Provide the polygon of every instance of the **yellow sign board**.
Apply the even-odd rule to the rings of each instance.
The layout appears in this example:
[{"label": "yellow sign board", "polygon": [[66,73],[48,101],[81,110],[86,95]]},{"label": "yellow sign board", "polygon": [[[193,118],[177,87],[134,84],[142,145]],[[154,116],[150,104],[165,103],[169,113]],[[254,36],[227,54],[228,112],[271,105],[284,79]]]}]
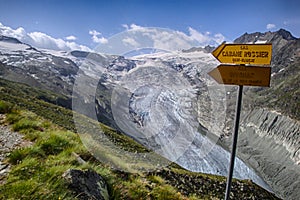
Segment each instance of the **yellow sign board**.
[{"label": "yellow sign board", "polygon": [[213,56],[217,59],[222,63],[247,64],[260,65],[270,65],[271,61],[272,53],[272,44],[226,44],[224,43],[219,46],[212,52]]},{"label": "yellow sign board", "polygon": [[224,65],[222,64],[208,73],[211,77],[215,79],[218,83],[222,84],[237,85],[259,86],[263,86],[268,87],[270,86],[271,67],[249,66],[244,66]]}]

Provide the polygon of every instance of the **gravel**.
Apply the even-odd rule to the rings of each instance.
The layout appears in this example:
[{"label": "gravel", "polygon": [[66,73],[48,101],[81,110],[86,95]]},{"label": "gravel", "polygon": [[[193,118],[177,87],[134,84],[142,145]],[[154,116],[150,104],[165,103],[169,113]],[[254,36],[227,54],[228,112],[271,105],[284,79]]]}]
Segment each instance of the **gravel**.
[{"label": "gravel", "polygon": [[0,184],[3,184],[5,181],[5,179],[10,170],[10,165],[9,163],[5,161],[10,152],[15,149],[18,148],[30,145],[32,143],[30,142],[25,140],[21,134],[16,132],[12,131],[10,127],[6,125],[2,125],[4,124],[3,122],[5,118],[5,115],[1,114],[0,115]]}]

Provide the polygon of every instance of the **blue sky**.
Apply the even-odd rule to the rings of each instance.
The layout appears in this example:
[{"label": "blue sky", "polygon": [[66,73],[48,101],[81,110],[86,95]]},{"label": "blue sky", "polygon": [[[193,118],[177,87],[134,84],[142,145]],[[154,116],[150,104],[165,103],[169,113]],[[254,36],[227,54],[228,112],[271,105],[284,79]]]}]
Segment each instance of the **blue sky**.
[{"label": "blue sky", "polygon": [[[119,1],[83,0],[79,1],[53,0],[0,0],[0,20],[2,33],[9,33],[13,35],[15,31],[20,34],[25,34],[29,42],[33,40],[37,43],[41,35],[44,39],[48,36],[53,39],[72,42],[93,49],[98,43],[104,43],[110,37],[127,29],[131,29],[135,27],[155,27],[168,28],[189,35],[211,37],[215,41],[220,41],[220,35],[227,41],[232,41],[244,33],[274,31],[280,28],[284,28],[291,32],[295,37],[300,37],[300,1],[296,0],[241,0],[237,1],[213,0],[201,1],[203,0],[161,0],[157,1],[153,0],[127,0]],[[219,36],[219,40],[215,39],[216,35]]]}]

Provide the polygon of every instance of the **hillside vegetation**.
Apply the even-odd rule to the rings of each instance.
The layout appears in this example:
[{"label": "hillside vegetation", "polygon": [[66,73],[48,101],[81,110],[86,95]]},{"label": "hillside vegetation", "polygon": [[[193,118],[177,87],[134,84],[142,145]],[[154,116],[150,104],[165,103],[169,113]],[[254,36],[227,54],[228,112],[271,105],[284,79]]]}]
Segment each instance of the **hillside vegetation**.
[{"label": "hillside vegetation", "polygon": [[[25,139],[32,142],[31,146],[16,149],[7,156],[6,162],[12,166],[4,184],[0,185],[0,199],[80,199],[80,195],[71,190],[66,180],[62,178],[63,173],[69,169],[91,170],[95,171],[103,177],[107,183],[109,199],[222,199],[225,191],[226,178],[218,176],[189,172],[175,165],[170,166],[160,170],[136,174],[124,172],[112,169],[104,163],[97,161],[83,146],[74,126],[72,111],[56,105],[59,99],[68,99],[63,96],[59,96],[47,91],[37,89],[24,85],[0,79],[0,113],[5,113],[5,119],[0,126],[9,126],[12,130],[24,135]],[[233,199],[277,199],[276,197],[248,180],[242,181],[234,180],[232,194]],[[97,122],[97,125],[102,127],[106,135],[127,151],[136,151],[141,152],[148,151],[139,144],[118,132]],[[86,162],[78,162],[78,156]]]}]

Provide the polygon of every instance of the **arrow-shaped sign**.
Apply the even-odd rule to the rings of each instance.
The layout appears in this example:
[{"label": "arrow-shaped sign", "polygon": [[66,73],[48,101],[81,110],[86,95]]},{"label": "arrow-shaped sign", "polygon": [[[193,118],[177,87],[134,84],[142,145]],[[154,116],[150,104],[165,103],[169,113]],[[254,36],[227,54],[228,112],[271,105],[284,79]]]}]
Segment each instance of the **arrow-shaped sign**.
[{"label": "arrow-shaped sign", "polygon": [[214,57],[220,61],[222,63],[246,64],[261,65],[270,65],[272,54],[272,44],[227,44],[223,43],[215,49],[212,53]]},{"label": "arrow-shaped sign", "polygon": [[268,87],[270,86],[270,81],[271,69],[270,67],[248,66],[244,66],[224,65],[222,64],[208,73],[211,77],[215,79],[218,83],[222,84],[237,85],[259,86],[263,86]]}]

